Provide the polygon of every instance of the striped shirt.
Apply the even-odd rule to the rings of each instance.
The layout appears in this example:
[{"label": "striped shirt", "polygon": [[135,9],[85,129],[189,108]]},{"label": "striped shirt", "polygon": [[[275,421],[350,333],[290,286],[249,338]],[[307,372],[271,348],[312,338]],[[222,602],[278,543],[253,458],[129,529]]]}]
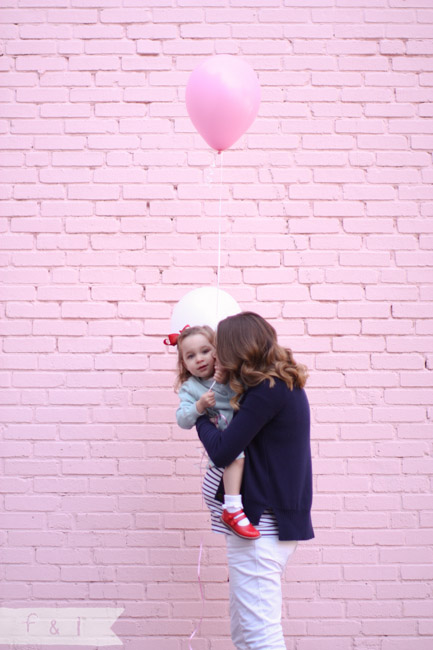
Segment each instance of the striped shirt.
[{"label": "striped shirt", "polygon": [[[210,512],[211,520],[211,527],[213,532],[227,534],[233,534],[221,521],[221,517],[223,508],[223,504],[218,500],[215,497],[223,475],[223,468],[219,468],[215,466],[208,467],[204,477],[202,488],[204,500]],[[256,527],[262,535],[278,535],[278,525],[275,516],[271,510],[265,510],[261,517],[259,523]]]}]

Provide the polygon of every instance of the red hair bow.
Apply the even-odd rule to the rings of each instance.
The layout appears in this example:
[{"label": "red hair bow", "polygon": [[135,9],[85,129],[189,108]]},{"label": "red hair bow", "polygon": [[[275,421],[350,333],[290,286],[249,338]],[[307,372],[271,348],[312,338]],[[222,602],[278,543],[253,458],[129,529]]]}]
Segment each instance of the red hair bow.
[{"label": "red hair bow", "polygon": [[175,333],[169,334],[167,338],[163,341],[165,345],[168,345],[173,346],[177,345],[178,339],[181,333],[186,329],[190,327],[189,325],[185,325],[185,327],[181,329],[179,333]]}]

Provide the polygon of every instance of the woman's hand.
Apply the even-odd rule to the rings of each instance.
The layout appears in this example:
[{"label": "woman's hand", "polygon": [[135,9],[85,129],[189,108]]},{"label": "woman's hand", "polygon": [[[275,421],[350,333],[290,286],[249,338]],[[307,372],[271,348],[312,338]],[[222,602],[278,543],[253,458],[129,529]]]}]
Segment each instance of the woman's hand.
[{"label": "woman's hand", "polygon": [[227,383],[228,379],[228,374],[226,370],[216,361],[215,365],[214,376],[213,376],[216,382],[222,384]]},{"label": "woman's hand", "polygon": [[215,406],[216,402],[215,394],[211,389],[209,391],[203,394],[196,403],[196,408],[198,413],[203,414],[207,408]]}]

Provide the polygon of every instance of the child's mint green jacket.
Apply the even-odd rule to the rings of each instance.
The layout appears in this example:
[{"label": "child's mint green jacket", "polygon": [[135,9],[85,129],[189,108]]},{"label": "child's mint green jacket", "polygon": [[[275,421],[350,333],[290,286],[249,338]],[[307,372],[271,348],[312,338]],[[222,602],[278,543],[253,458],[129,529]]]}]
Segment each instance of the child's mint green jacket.
[{"label": "child's mint green jacket", "polygon": [[[208,379],[201,379],[190,376],[182,385],[179,391],[180,404],[176,412],[177,423],[181,428],[190,429],[194,426],[197,419],[202,414],[198,413],[195,404],[202,395],[209,390],[214,380],[212,378]],[[222,430],[226,428],[233,416],[233,410],[229,403],[234,393],[228,384],[223,384],[215,383],[212,390],[215,394],[216,404],[212,409],[206,409],[211,418],[217,417],[217,427]]]}]

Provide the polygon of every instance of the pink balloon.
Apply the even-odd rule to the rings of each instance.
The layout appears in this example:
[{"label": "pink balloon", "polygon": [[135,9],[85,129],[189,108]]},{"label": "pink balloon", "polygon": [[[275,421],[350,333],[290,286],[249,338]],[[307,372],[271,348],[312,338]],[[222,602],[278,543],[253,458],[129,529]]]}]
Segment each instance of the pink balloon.
[{"label": "pink balloon", "polygon": [[240,58],[230,55],[216,55],[203,61],[191,74],[186,89],[186,104],[189,115],[196,129],[209,145],[219,152],[225,150],[240,138],[253,122],[257,114],[260,102],[260,85],[255,72],[247,62]]}]

